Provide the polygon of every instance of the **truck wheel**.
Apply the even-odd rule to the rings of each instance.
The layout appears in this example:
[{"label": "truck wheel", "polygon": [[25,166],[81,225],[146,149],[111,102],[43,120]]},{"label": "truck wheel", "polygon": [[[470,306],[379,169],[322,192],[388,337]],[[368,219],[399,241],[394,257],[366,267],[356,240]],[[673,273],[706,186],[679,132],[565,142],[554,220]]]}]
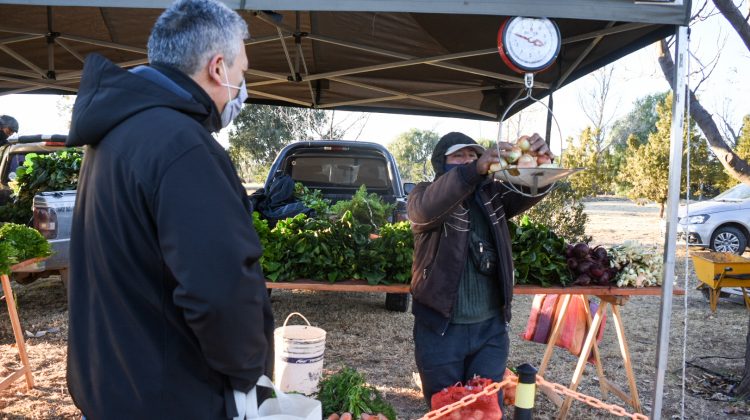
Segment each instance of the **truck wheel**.
[{"label": "truck wheel", "polygon": [[386,296],[385,306],[387,310],[397,312],[405,312],[408,310],[411,299],[411,295],[408,293],[387,293]]},{"label": "truck wheel", "polygon": [[24,272],[16,272],[10,274],[10,279],[21,285],[26,285],[31,283],[35,281],[38,277],[33,275],[36,273]]}]

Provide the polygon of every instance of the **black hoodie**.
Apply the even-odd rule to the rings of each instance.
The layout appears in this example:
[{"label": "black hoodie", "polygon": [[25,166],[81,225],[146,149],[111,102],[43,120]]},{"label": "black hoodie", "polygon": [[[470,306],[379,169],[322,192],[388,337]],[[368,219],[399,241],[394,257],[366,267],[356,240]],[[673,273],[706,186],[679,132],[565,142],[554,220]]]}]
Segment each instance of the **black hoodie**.
[{"label": "black hoodie", "polygon": [[100,56],[87,56],[67,144],[86,147],[74,213],[70,250],[68,384],[75,403],[89,419],[211,419],[232,417],[236,411],[231,389],[248,391],[262,374],[272,373],[273,317],[259,261],[263,251],[252,225],[251,206],[226,152],[209,133],[220,129],[220,117],[211,99],[191,78],[167,66],[153,66],[158,72],[148,69],[141,75],[123,70]]}]

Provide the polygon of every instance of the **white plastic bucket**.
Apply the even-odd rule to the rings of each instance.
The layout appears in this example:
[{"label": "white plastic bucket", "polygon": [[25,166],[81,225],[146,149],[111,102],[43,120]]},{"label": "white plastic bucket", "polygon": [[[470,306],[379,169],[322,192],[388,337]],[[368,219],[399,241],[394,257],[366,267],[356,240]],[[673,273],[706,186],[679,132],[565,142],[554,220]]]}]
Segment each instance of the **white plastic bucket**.
[{"label": "white plastic bucket", "polygon": [[[322,375],[325,344],[326,331],[320,328],[310,326],[309,322],[301,313],[293,312],[287,317],[282,327],[276,328],[274,333],[275,351],[274,384],[284,392],[296,392],[308,395],[318,392],[318,383]],[[299,315],[308,325],[294,325],[286,326],[289,320],[293,315]]]}]

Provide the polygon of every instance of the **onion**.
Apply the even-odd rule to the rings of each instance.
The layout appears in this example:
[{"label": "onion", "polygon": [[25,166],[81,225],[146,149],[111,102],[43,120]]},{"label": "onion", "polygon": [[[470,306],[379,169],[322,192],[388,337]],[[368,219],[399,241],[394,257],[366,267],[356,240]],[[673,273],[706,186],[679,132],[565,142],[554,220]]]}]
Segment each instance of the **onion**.
[{"label": "onion", "polygon": [[516,145],[524,152],[529,150],[531,145],[530,146],[529,137],[524,135],[524,136],[519,137],[517,141],[516,140]]},{"label": "onion", "polygon": [[608,284],[613,277],[612,276],[610,270],[605,270],[599,278],[599,284],[604,285]]},{"label": "onion", "polygon": [[522,154],[524,155],[521,155],[517,162],[518,169],[519,168],[533,168],[537,167],[536,157],[526,154]]},{"label": "onion", "polygon": [[489,168],[489,172],[497,172],[503,170],[507,168],[508,164],[505,159],[501,158],[500,157],[499,162],[495,163],[492,163]]},{"label": "onion", "polygon": [[508,163],[513,163],[517,161],[521,156],[522,155],[522,151],[519,147],[515,146],[510,150],[505,153],[505,159],[506,159]]},{"label": "onion", "polygon": [[538,155],[536,159],[538,165],[547,164],[548,164],[552,163],[552,159],[547,155],[545,154],[543,155]]}]

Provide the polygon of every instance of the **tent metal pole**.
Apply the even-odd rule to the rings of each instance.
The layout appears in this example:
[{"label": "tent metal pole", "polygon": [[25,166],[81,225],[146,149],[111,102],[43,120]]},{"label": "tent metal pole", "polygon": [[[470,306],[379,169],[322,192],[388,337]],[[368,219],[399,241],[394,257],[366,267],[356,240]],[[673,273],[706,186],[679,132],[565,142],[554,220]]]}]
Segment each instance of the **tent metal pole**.
[{"label": "tent metal pole", "polygon": [[[309,39],[369,52],[382,55],[408,60],[417,59],[417,57],[378,48],[370,47],[315,34],[308,34]],[[524,82],[522,78],[514,76],[509,76],[499,73],[478,69],[456,64],[439,62],[424,62],[424,64],[488,77],[520,84],[523,85]],[[550,84],[535,82],[535,86],[548,88]],[[485,51],[487,54],[496,53],[496,49],[485,49],[480,51]]]},{"label": "tent metal pole", "polygon": [[679,26],[676,31],[675,66],[670,146],[670,155],[665,242],[663,258],[664,265],[662,281],[662,294],[658,334],[656,370],[651,419],[660,419],[663,406],[663,395],[666,371],[668,363],[668,355],[675,260],[677,219],[679,200],[683,142],[683,130],[685,118],[686,82],[688,51],[687,26]]},{"label": "tent metal pole", "polygon": [[[342,102],[330,103],[324,105],[320,105],[320,108],[327,108],[345,106],[362,105],[362,104],[382,102],[405,99],[408,97],[408,94],[400,94],[402,95],[397,95],[385,97],[372,98]],[[431,92],[414,94],[414,96],[425,97],[436,96],[451,95],[491,90],[497,89],[493,86],[481,86],[483,87],[469,88],[465,88]]]},{"label": "tent metal pole", "polygon": [[433,105],[441,106],[449,109],[453,109],[475,114],[491,118],[497,118],[497,115],[490,113],[461,106],[450,103],[443,102],[430,99],[412,94],[409,94],[375,86],[346,79],[338,78],[332,78],[329,80],[353,86],[376,91],[396,96],[406,95],[407,98],[422,102],[429,103]]}]

